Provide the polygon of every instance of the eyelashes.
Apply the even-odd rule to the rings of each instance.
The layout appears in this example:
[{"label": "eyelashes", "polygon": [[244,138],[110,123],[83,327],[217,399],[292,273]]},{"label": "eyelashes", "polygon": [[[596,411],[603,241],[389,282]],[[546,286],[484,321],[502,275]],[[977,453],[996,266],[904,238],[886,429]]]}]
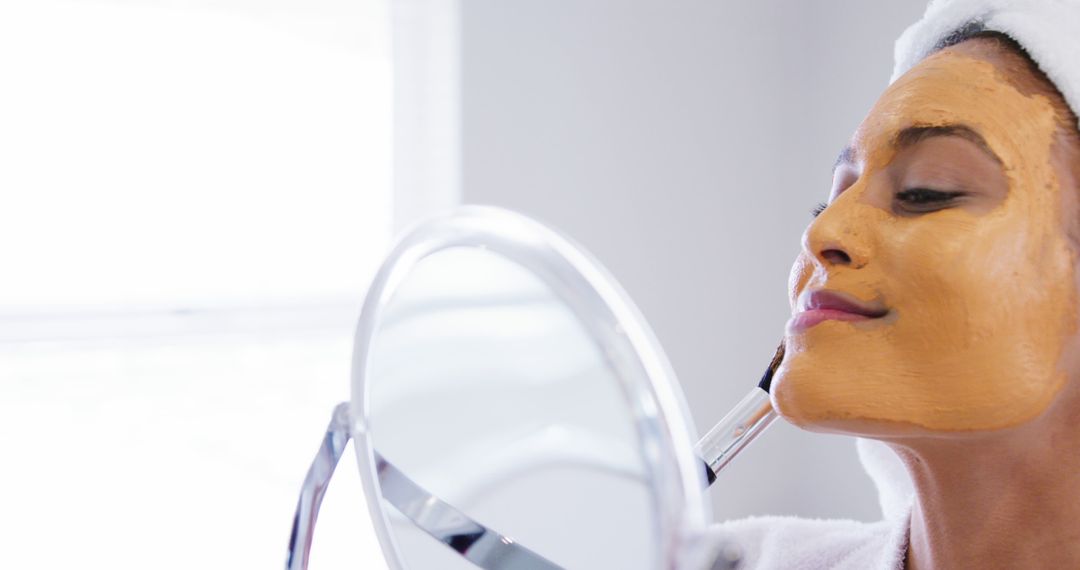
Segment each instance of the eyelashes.
[{"label": "eyelashes", "polygon": [[[922,213],[935,211],[947,207],[957,199],[964,196],[965,192],[942,191],[925,188],[909,188],[896,193],[893,198],[897,209],[910,213]],[[817,218],[829,205],[822,201],[811,210],[812,217]]]},{"label": "eyelashes", "polygon": [[924,188],[912,188],[898,192],[895,196],[895,200],[901,204],[908,207],[916,211],[932,211],[941,207],[964,195],[962,192],[955,192],[941,191]]}]

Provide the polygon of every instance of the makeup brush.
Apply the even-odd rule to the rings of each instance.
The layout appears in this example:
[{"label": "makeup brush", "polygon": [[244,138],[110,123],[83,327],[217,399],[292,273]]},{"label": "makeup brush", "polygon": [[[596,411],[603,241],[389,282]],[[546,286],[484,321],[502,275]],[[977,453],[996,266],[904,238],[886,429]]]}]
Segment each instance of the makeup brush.
[{"label": "makeup brush", "polygon": [[759,435],[777,418],[777,413],[772,409],[769,393],[773,376],[783,359],[785,348],[782,341],[773,358],[757,386],[729,412],[700,440],[695,448],[696,453],[702,461],[708,485],[715,481],[718,473],[725,467],[752,441]]}]

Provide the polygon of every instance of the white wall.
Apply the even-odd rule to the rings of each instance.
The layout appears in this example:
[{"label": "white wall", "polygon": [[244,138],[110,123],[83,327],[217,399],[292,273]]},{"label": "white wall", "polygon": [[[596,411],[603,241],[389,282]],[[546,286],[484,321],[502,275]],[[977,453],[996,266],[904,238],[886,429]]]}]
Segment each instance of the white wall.
[{"label": "white wall", "polygon": [[[512,208],[557,226],[599,257],[627,289],[654,328],[678,374],[700,432],[704,432],[757,381],[781,337],[787,316],[786,279],[812,206],[827,196],[833,161],[849,135],[889,79],[893,39],[924,10],[922,1],[888,2],[759,0],[755,2],[584,0],[462,0],[462,187],[466,203],[489,203]],[[769,513],[873,520],[879,516],[873,488],[859,467],[851,438],[807,434],[785,424],[777,426],[726,473],[712,493],[718,519]]]}]

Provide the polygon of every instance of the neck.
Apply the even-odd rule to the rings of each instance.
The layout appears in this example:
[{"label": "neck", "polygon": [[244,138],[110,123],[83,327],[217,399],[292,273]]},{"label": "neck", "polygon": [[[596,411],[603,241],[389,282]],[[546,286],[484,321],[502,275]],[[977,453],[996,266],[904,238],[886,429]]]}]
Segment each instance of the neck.
[{"label": "neck", "polygon": [[1074,422],[1056,422],[1051,414],[1007,433],[899,442],[894,445],[912,477],[916,492],[911,521],[907,570],[940,570],[978,568],[1080,568],[1080,451],[1080,436]]}]

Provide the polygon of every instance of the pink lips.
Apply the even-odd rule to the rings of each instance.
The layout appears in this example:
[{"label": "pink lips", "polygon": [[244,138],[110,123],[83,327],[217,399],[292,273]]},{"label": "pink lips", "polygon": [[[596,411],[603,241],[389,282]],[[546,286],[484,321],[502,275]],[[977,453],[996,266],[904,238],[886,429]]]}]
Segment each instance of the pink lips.
[{"label": "pink lips", "polygon": [[883,317],[889,310],[879,305],[873,305],[861,302],[844,293],[822,290],[814,291],[805,291],[799,298],[797,306],[799,310],[788,323],[789,333],[796,334],[802,332],[817,324],[827,320],[854,321],[863,321]]}]

